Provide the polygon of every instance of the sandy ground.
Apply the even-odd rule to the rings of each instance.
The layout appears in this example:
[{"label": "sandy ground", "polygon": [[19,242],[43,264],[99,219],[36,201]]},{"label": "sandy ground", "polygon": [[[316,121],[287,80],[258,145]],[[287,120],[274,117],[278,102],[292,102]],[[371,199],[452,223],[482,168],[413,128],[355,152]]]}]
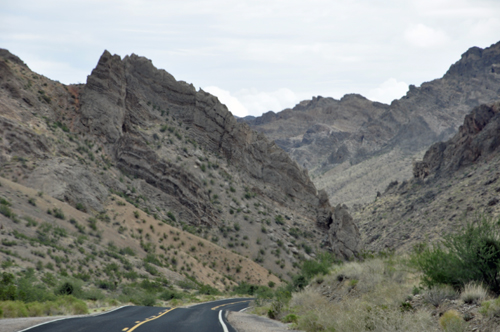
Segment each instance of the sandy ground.
[{"label": "sandy ground", "polygon": [[287,325],[280,322],[263,317],[255,315],[238,312],[232,312],[232,311],[228,313],[227,319],[230,324],[239,332],[288,332],[292,331],[301,332],[296,330],[289,330]]},{"label": "sandy ground", "polygon": [[42,323],[51,321],[63,318],[74,317],[80,317],[78,316],[50,316],[48,317],[38,317],[16,318],[8,318],[0,320],[0,332],[16,332]]},{"label": "sandy ground", "polygon": [[15,332],[47,322],[55,320],[72,318],[79,317],[86,317],[94,315],[98,315],[106,312],[110,312],[119,308],[119,307],[104,307],[99,308],[95,308],[89,309],[90,314],[84,315],[75,315],[53,316],[32,317],[16,318],[10,318],[0,319],[0,332]]}]

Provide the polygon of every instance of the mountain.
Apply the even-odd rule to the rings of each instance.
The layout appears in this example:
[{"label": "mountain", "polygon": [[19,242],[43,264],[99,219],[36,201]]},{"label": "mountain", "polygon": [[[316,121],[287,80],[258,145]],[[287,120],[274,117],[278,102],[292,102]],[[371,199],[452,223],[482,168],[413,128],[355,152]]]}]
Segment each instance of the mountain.
[{"label": "mountain", "polygon": [[388,105],[371,101],[360,95],[351,94],[339,99],[316,97],[301,102],[291,109],[287,109],[278,113],[268,112],[257,118],[238,119],[272,139],[299,163],[310,171],[317,186],[326,190],[333,202],[345,202],[351,205],[371,202],[377,191],[382,191],[392,181],[401,181],[411,176],[412,161],[421,158],[422,153],[434,142],[445,140],[456,133],[463,118],[473,107],[498,100],[500,88],[500,42],[484,49],[473,47],[463,54],[460,60],[453,64],[443,77],[423,84],[419,88],[411,84],[406,95]]},{"label": "mountain", "polygon": [[[66,229],[67,234],[78,238],[80,230],[98,242],[112,237],[114,243],[140,250],[139,256],[157,255],[154,261],[181,276],[197,277],[193,265],[180,267],[172,262],[172,248],[184,251],[187,260],[198,261],[196,271],[203,271],[204,282],[221,288],[221,280],[267,284],[273,273],[284,278],[297,269],[301,261],[323,250],[331,250],[340,258],[352,258],[361,251],[359,231],[344,206],[331,207],[326,193],[317,191],[306,170],[297,165],[282,149],[263,135],[238,122],[217,98],[182,81],[178,81],[166,71],[155,68],[150,60],[133,54],[122,58],[105,50],[85,84],[64,85],[32,72],[21,59],[2,48],[0,55],[0,181],[4,178],[3,194],[16,218],[0,215],[4,231],[0,237],[8,243],[16,242],[9,254],[2,251],[2,259],[13,259],[23,265],[34,265],[37,258],[29,251],[22,251],[18,246],[42,245],[42,251],[53,250],[43,242],[29,242],[38,232],[17,221],[22,214],[34,220],[38,227],[47,223]],[[53,216],[35,217],[27,201],[38,202],[31,189],[43,196],[54,198],[64,205],[47,203],[48,212],[63,208],[74,221],[71,225]],[[217,253],[225,262],[206,261],[202,265],[198,251]],[[12,188],[19,185],[19,195],[28,195],[24,201],[16,199]],[[103,261],[82,273],[104,269],[107,263]],[[78,257],[77,248],[66,243],[65,250]],[[96,252],[89,240],[82,250]],[[269,277],[259,277],[261,268],[269,269]],[[245,265],[245,275],[235,265]],[[30,233],[29,239],[15,237]],[[170,232],[159,232],[160,227]]]},{"label": "mountain", "polygon": [[478,218],[497,218],[500,214],[500,185],[498,181],[500,174],[500,102],[484,104],[474,108],[465,118],[457,133],[448,141],[435,143],[426,152],[422,160],[415,163],[413,169],[413,177],[401,183],[392,182],[384,193],[380,194],[375,201],[356,212],[355,218],[360,221],[360,227],[367,249],[375,251],[391,249],[401,251],[409,251],[417,242],[438,240],[445,234],[451,233],[464,224]]}]

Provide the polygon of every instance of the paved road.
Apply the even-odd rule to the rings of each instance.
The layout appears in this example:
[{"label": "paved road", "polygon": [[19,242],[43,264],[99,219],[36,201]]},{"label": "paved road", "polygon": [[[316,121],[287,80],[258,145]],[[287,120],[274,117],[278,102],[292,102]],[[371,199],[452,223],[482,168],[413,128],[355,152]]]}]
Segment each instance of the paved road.
[{"label": "paved road", "polygon": [[[222,300],[193,306],[189,308],[173,308],[127,306],[104,315],[65,319],[49,323],[25,330],[27,332],[110,332],[114,331],[121,332],[217,332],[224,332],[223,328],[219,320],[219,310],[226,310],[238,311],[246,307],[252,299],[245,298]],[[229,332],[236,332],[228,323],[224,318],[224,322]]]}]

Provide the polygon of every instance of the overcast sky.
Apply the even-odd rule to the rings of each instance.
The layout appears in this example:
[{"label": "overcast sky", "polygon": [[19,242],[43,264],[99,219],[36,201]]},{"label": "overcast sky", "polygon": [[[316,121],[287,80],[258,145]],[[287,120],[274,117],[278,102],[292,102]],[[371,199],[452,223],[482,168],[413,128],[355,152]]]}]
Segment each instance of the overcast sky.
[{"label": "overcast sky", "polygon": [[406,93],[408,84],[419,85],[423,82],[438,78],[471,46],[487,47],[500,40],[500,0],[214,0],[210,1],[178,0],[155,1],[151,0],[64,0],[0,0],[0,47],[8,49],[25,61],[32,70],[63,83],[84,83],[105,49],[122,57],[134,53],[151,59],[156,67],[167,70],[179,80],[183,80],[218,96],[236,116],[258,115],[269,110],[278,111],[317,95],[340,98],[347,93],[359,93],[370,99],[388,103]]}]

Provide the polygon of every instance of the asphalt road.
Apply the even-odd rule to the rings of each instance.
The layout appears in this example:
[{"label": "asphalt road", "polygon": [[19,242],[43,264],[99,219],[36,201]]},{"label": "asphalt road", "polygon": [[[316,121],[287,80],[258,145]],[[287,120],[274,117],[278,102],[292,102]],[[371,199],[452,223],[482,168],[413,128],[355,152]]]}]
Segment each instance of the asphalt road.
[{"label": "asphalt road", "polygon": [[[106,314],[95,316],[72,318],[62,320],[48,323],[25,330],[27,332],[110,332],[114,331],[123,332],[225,332],[219,320],[219,311],[223,310],[238,311],[247,307],[252,298],[237,298],[200,304],[187,308],[176,308],[148,307],[130,306],[124,307]],[[236,332],[227,322],[223,317],[228,332]]]}]

